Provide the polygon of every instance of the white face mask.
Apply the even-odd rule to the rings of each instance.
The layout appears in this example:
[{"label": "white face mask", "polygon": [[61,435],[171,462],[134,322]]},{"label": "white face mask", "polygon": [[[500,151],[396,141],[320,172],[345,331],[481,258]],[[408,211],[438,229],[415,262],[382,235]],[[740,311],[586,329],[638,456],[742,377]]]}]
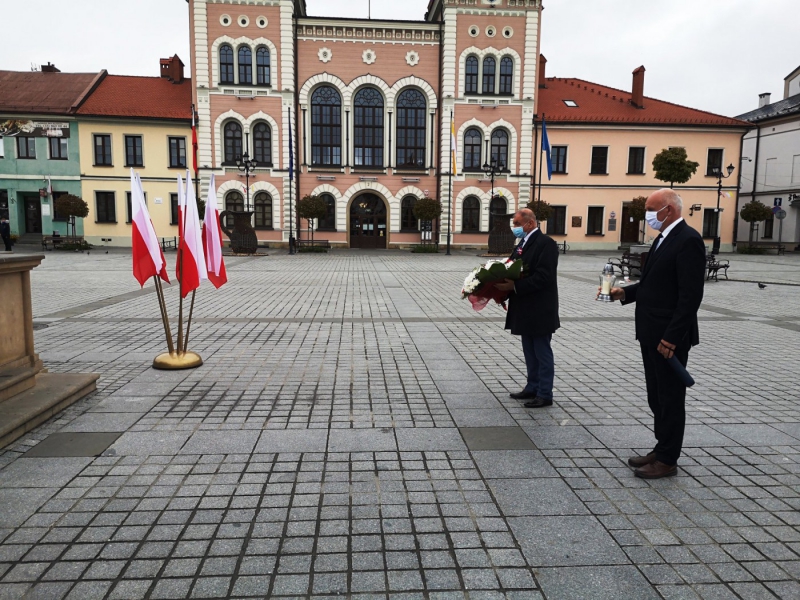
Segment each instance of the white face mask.
[{"label": "white face mask", "polygon": [[665,221],[663,220],[658,220],[658,214],[669,206],[665,206],[657,211],[646,211],[645,218],[648,225],[652,228],[660,231]]}]

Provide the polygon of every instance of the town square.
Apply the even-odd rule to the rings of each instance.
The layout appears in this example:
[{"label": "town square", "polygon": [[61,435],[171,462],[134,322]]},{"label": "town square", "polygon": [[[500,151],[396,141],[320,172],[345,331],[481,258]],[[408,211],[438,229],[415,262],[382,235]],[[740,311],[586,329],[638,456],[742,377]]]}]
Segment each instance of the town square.
[{"label": "town square", "polygon": [[[186,0],[148,28],[144,16],[82,0],[69,9],[41,0],[41,8],[63,11],[63,24],[130,19],[119,40],[141,38],[142,45],[81,55],[88,38],[62,50],[28,53],[11,33],[15,52],[0,58],[0,304],[0,599],[322,598],[599,600],[799,598],[800,594],[800,101],[800,61],[788,51],[764,54],[761,74],[750,56],[739,59],[753,81],[723,90],[692,78],[709,64],[705,57],[676,71],[671,63],[713,47],[712,59],[735,47],[718,36],[748,21],[745,14],[730,14],[702,30],[721,41],[692,43],[691,16],[659,7],[634,17],[629,0],[615,0],[617,26],[593,3],[528,0],[418,0],[407,5],[301,0]],[[610,28],[595,57],[568,47],[567,32],[591,31],[591,20]],[[789,21],[789,2],[775,0],[785,17],[753,8],[752,24]],[[618,51],[644,34],[654,44]]]}]

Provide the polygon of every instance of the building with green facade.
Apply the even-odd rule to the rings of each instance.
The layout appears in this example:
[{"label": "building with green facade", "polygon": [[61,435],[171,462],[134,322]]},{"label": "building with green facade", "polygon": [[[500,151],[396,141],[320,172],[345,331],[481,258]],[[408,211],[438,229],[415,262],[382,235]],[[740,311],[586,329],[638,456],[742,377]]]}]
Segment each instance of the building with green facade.
[{"label": "building with green facade", "polygon": [[[81,195],[81,175],[78,124],[74,115],[81,104],[106,75],[105,70],[98,73],[62,73],[50,64],[35,72],[0,71],[0,214],[8,215],[12,232],[24,241],[35,242],[44,235],[67,234],[67,220],[55,215],[54,200],[61,194]],[[83,235],[83,224],[79,218],[76,227],[76,235]]]}]

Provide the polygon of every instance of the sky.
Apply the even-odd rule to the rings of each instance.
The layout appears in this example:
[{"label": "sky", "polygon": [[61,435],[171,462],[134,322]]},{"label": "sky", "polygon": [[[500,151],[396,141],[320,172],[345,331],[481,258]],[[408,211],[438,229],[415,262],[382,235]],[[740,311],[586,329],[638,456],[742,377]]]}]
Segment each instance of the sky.
[{"label": "sky", "polygon": [[[647,70],[644,95],[733,117],[758,107],[758,93],[771,92],[773,102],[782,98],[784,77],[800,64],[800,49],[796,28],[800,11],[797,0],[673,0],[669,2],[650,0],[546,0],[542,20],[542,52],[548,59],[547,76],[574,77],[630,91],[633,69],[643,64]],[[51,61],[62,71],[83,72],[105,69],[114,74],[157,76],[160,58],[178,54],[189,68],[188,4],[182,0],[27,0],[3,3],[3,22],[20,26],[4,26],[0,41],[0,70],[25,70]],[[371,0],[372,18],[422,20],[429,0]],[[369,0],[306,0],[309,15],[366,18]]]}]

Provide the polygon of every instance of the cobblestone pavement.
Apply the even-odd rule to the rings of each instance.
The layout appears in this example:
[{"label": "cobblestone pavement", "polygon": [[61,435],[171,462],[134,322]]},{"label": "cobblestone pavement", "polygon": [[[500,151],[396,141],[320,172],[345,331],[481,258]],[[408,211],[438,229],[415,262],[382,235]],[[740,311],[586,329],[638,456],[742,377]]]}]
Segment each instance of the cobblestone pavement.
[{"label": "cobblestone pavement", "polygon": [[[699,383],[689,391],[686,446],[679,477],[652,482],[635,479],[624,460],[653,444],[631,308],[592,301],[605,254],[567,254],[560,266],[562,328],[554,337],[557,372],[554,407],[529,412],[507,396],[523,383],[524,362],[518,341],[503,331],[503,311],[495,306],[475,314],[458,293],[465,273],[481,260],[464,252],[451,257],[392,252],[338,251],[325,255],[228,258],[229,285],[217,291],[205,286],[197,297],[191,347],[205,358],[205,367],[189,372],[155,372],[148,365],[165,346],[152,286],[139,291],[124,251],[85,255],[51,252],[32,276],[37,349],[50,371],[100,372],[99,390],[0,452],[0,598],[223,598],[306,597],[596,600],[800,598],[800,556],[800,335],[800,257],[731,257],[731,281],[708,284],[701,314],[701,345],[690,354],[690,369]],[[174,319],[177,292],[167,290]],[[762,291],[753,281],[771,282]]]}]

